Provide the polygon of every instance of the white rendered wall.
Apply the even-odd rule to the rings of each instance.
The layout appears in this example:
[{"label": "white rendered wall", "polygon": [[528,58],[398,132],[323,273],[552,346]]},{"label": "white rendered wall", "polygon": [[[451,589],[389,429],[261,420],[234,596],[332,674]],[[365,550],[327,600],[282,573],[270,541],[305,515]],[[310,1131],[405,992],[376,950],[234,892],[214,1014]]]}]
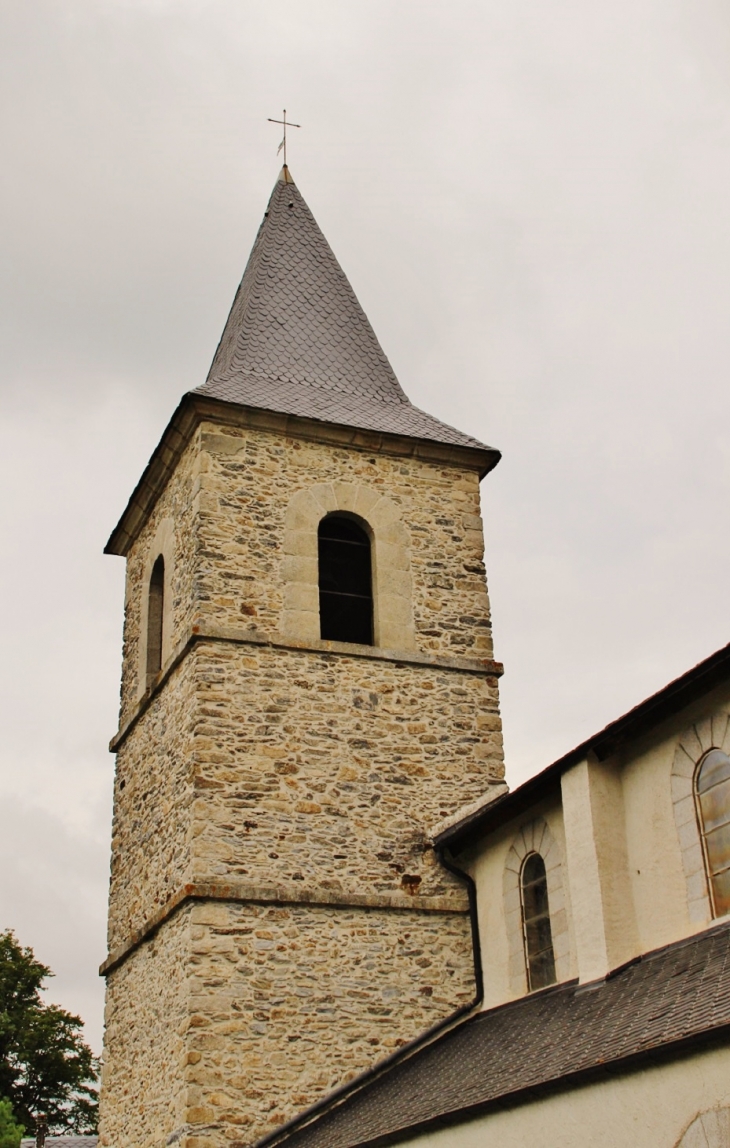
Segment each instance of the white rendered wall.
[{"label": "white rendered wall", "polygon": [[[687,897],[677,830],[674,819],[671,789],[671,769],[676,739],[676,735],[665,739],[628,761],[622,771],[629,871],[638,935],[638,952],[652,951],[697,930],[691,926],[687,910]],[[698,927],[704,927],[711,922],[709,918]]]},{"label": "white rendered wall", "polygon": [[[690,726],[701,731],[707,747],[711,740],[705,732],[710,723],[707,719],[730,710],[730,688],[724,686],[678,715],[667,728],[664,737],[642,747],[626,758],[622,771],[630,877],[639,933],[639,951],[649,951],[707,927],[711,922],[709,907],[705,916],[691,920],[688,911],[688,894],[672,792],[672,770],[676,747]],[[689,828],[699,843],[698,829],[694,822]]]},{"label": "white rendered wall", "polygon": [[656,949],[708,927],[712,918],[690,920],[686,878],[672,792],[672,769],[676,747],[688,727],[705,725],[713,715],[730,712],[730,687],[722,687],[680,713],[644,739],[624,748],[619,758],[603,762],[588,759],[565,772],[551,799],[545,799],[471,847],[462,859],[477,883],[485,1010],[525,994],[527,980],[514,978],[513,915],[504,900],[504,865],[516,835],[537,818],[544,818],[563,858],[563,888],[571,957],[563,980],[578,976],[583,983],[599,978],[636,955]]},{"label": "white rendered wall", "polygon": [[588,759],[577,764],[562,775],[561,786],[567,857],[568,881],[576,922],[576,958],[580,980],[584,983],[599,979],[634,956],[638,950],[638,936],[630,882],[621,771],[614,764]]}]

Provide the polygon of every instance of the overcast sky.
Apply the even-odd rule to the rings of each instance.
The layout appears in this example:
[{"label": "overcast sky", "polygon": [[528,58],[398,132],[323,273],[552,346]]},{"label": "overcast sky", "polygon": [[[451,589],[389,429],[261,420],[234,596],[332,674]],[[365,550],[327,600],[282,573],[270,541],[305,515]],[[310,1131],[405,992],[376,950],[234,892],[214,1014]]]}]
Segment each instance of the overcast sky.
[{"label": "overcast sky", "polygon": [[180,395],[203,381],[278,169],[278,129],[266,122],[284,107],[303,129],[292,133],[289,161],[294,176],[347,274],[411,400],[504,451],[503,461],[482,487],[497,656],[507,664],[502,693],[509,783],[524,779],[728,640],[730,353],[730,9],[720,0],[338,0],[0,0],[0,357],[3,562],[0,566],[0,928],[10,926],[58,973],[50,996],[84,1016],[93,1046],[100,1049],[106,891],[113,760],[106,748],[117,722],[124,564],[101,549]]}]

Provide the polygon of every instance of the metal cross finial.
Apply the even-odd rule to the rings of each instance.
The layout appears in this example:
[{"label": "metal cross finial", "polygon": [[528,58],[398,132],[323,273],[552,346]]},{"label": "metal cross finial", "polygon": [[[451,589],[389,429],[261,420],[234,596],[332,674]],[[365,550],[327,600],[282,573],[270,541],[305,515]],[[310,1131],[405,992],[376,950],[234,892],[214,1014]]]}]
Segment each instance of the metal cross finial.
[{"label": "metal cross finial", "polygon": [[269,117],[268,122],[283,124],[283,138],[277,150],[277,156],[283,149],[284,157],[284,166],[287,167],[287,153],[286,149],[287,141],[286,137],[287,127],[294,127],[299,128],[302,126],[286,120],[286,108],[283,111],[283,119],[281,120],[273,119]]}]

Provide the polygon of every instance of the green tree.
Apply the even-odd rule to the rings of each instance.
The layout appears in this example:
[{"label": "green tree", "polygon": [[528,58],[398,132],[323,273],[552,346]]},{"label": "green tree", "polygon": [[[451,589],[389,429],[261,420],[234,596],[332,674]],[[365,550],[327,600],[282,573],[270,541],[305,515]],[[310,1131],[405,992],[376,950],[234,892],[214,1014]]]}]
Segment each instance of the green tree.
[{"label": "green tree", "polygon": [[11,1102],[6,1099],[0,1099],[0,1148],[18,1148],[25,1130],[23,1125],[16,1122],[14,1116]]},{"label": "green tree", "polygon": [[50,1132],[95,1132],[97,1123],[98,1095],[95,1084],[98,1077],[98,1064],[82,1038],[82,1022],[80,1018],[44,1001],[41,996],[42,983],[53,974],[49,968],[37,961],[31,948],[21,947],[11,930],[0,933],[0,1096],[9,1099],[16,1118],[28,1129],[34,1129],[36,1114],[45,1114]]}]

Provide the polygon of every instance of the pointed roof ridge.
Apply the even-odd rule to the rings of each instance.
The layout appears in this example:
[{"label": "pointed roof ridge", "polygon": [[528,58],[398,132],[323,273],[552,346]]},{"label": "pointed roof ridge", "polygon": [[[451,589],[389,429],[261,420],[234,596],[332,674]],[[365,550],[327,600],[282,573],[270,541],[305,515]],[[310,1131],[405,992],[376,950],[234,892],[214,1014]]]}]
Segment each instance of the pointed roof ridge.
[{"label": "pointed roof ridge", "polygon": [[293,179],[286,165],[277,179],[206,382],[228,381],[236,374],[254,374],[278,381],[295,382],[392,402],[408,401],[345,275]]},{"label": "pointed roof ridge", "polygon": [[289,168],[284,164],[277,179],[205,383],[193,392],[229,402],[338,424],[485,450],[485,445],[415,408],[406,396],[346,276],[293,179]]}]

